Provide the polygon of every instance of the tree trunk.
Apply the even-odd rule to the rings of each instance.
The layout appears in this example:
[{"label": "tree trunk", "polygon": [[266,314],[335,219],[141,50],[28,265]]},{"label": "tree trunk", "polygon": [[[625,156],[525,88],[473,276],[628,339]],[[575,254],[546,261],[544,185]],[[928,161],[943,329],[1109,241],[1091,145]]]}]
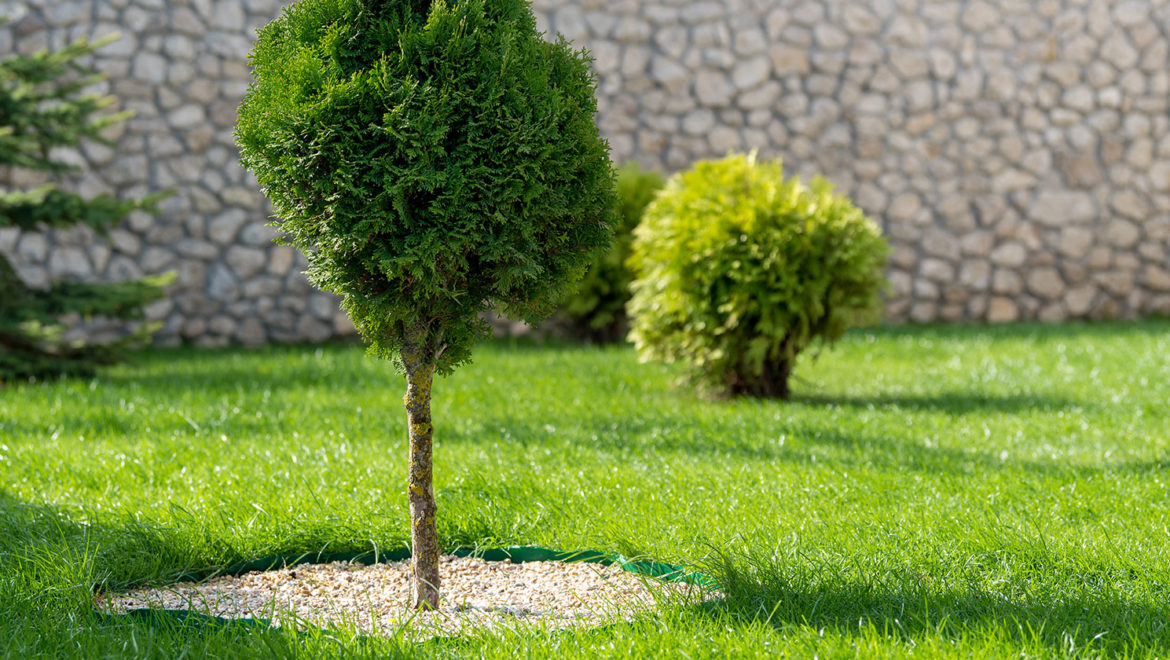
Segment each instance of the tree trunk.
[{"label": "tree trunk", "polygon": [[[774,362],[770,362],[764,365],[762,373],[758,376],[748,375],[741,373],[733,373],[729,381],[730,392],[734,395],[746,395],[760,397],[776,398],[787,401],[790,397],[789,381],[794,360],[786,358]],[[746,366],[741,371],[746,372]]]},{"label": "tree trunk", "polygon": [[793,359],[782,359],[775,363],[765,365],[760,394],[764,396],[778,398],[782,400],[788,400],[790,396],[789,381]]},{"label": "tree trunk", "polygon": [[412,564],[412,607],[422,610],[438,608],[440,582],[438,566],[439,550],[436,527],[436,505],[433,494],[432,481],[433,464],[432,455],[433,428],[431,421],[430,403],[434,366],[416,354],[404,358],[408,384],[404,401],[408,417],[410,449],[410,467],[408,489],[411,524]]}]

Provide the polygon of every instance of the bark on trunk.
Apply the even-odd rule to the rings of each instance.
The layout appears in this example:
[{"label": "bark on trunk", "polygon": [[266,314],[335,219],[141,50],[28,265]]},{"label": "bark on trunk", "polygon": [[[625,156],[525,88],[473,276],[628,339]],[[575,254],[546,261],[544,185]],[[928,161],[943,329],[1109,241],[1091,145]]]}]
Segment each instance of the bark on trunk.
[{"label": "bark on trunk", "polygon": [[773,364],[766,365],[760,385],[760,395],[778,398],[782,400],[788,400],[790,396],[789,379],[791,374],[792,360],[785,359]]},{"label": "bark on trunk", "polygon": [[758,376],[744,376],[739,373],[732,374],[729,384],[729,388],[732,394],[738,395],[745,394],[750,396],[776,398],[787,401],[790,397],[789,381],[794,360],[784,359],[777,362],[765,364],[762,373]]},{"label": "bark on trunk", "polygon": [[436,507],[432,485],[432,446],[433,432],[430,407],[434,366],[416,356],[404,359],[408,383],[404,400],[408,417],[410,449],[410,467],[408,489],[411,524],[412,562],[412,606],[417,609],[437,609],[439,600],[439,549],[436,527]]}]

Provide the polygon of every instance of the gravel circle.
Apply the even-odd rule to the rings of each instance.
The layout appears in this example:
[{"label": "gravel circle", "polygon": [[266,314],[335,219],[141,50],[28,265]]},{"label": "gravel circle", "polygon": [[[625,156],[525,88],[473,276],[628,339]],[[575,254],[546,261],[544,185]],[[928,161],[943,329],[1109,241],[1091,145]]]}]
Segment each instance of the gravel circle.
[{"label": "gravel circle", "polygon": [[547,561],[517,563],[443,555],[440,566],[442,599],[438,611],[419,612],[409,609],[409,561],[369,565],[354,563],[304,564],[276,570],[215,578],[201,583],[184,583],[158,588],[146,588],[119,595],[106,595],[99,604],[102,609],[113,613],[142,608],[182,609],[227,618],[265,618],[277,626],[351,624],[364,631],[390,636],[400,633],[409,638],[454,634],[498,626],[530,625],[545,629],[594,626],[652,613],[659,597],[699,601],[705,594],[700,588],[680,583],[668,583],[632,574],[611,565]]}]

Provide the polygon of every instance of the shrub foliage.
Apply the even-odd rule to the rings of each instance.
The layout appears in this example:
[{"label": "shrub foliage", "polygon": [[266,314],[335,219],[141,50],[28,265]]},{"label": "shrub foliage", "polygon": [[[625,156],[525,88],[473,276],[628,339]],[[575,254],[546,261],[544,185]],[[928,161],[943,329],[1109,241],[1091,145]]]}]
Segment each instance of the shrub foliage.
[{"label": "shrub foliage", "polygon": [[[0,383],[58,376],[90,374],[99,365],[116,361],[127,344],[146,338],[154,328],[146,323],[119,341],[100,343],[63,340],[63,317],[71,316],[142,320],[143,306],[161,297],[170,276],[107,284],[72,281],[54,282],[47,290],[27,285],[4,255],[0,255]],[[42,51],[32,55],[13,55],[0,61],[0,168],[29,170],[58,174],[75,169],[60,159],[54,149],[77,146],[84,141],[107,143],[101,136],[102,130],[126,118],[127,114],[100,113],[114,98],[86,93],[85,89],[100,78],[95,71],[78,63],[106,42],[89,43],[82,39],[54,52]],[[158,195],[139,200],[119,199],[107,194],[87,198],[51,183],[29,190],[0,190],[0,229],[14,229],[28,233],[83,225],[100,233],[116,224],[133,210],[153,210]]]},{"label": "shrub foliage", "polygon": [[790,371],[797,356],[817,340],[826,345],[839,338],[848,327],[878,319],[887,247],[878,227],[820,177],[807,185],[794,178],[784,179],[780,162],[758,162],[753,154],[700,163],[670,179],[637,229],[630,263],[635,273],[630,311],[634,321],[631,336],[642,358],[685,363],[694,382],[716,393],[787,397]]},{"label": "shrub foliage", "polygon": [[605,343],[621,341],[625,336],[628,326],[625,309],[630,297],[630,287],[633,277],[627,264],[630,255],[634,229],[639,223],[646,208],[665,181],[660,173],[644,170],[634,162],[618,169],[616,182],[618,223],[613,246],[595,259],[574,293],[565,300],[561,312],[574,334],[592,341]]},{"label": "shrub foliage", "polygon": [[550,314],[596,253],[609,245],[614,220],[612,171],[607,147],[595,128],[594,80],[586,57],[563,41],[544,42],[526,0],[299,0],[261,31],[251,59],[254,81],[240,109],[237,132],[243,164],[253,172],[272,201],[286,240],[308,255],[310,279],[321,288],[343,295],[342,305],[375,352],[394,361],[407,373],[411,452],[410,494],[416,606],[434,606],[438,598],[437,547],[431,479],[430,391],[433,372],[445,373],[468,359],[474,341],[490,332],[480,313],[493,308],[511,318],[534,322]]},{"label": "shrub foliage", "polygon": [[360,331],[379,353],[397,361],[409,335],[445,372],[467,359],[475,339],[490,332],[479,313],[495,307],[511,318],[536,322],[548,315],[611,235],[613,187],[607,146],[594,127],[594,85],[587,59],[563,42],[547,43],[539,37],[530,8],[524,0],[301,0],[261,31],[252,59],[255,82],[240,109],[237,133],[244,165],[253,171],[273,203],[281,230],[309,257],[309,277],[321,288],[344,295],[344,306]]}]

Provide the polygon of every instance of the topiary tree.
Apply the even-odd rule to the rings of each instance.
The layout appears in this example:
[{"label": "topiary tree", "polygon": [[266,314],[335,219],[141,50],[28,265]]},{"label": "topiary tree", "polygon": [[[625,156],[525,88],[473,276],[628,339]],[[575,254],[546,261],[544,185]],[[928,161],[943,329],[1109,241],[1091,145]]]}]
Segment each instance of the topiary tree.
[{"label": "topiary tree", "polygon": [[566,299],[560,312],[575,335],[597,342],[607,343],[620,341],[626,335],[627,323],[625,308],[630,296],[629,287],[633,277],[626,263],[630,255],[634,228],[638,225],[647,206],[664,184],[664,177],[656,172],[643,170],[637,163],[629,163],[618,169],[616,181],[618,225],[615,230],[615,240],[611,249],[598,255],[573,294]]},{"label": "topiary tree", "polygon": [[[136,281],[107,284],[64,281],[45,289],[31,287],[25,283],[4,255],[0,257],[0,383],[65,375],[88,375],[100,364],[114,362],[127,344],[147,337],[152,327],[144,325],[118,342],[96,343],[62,341],[63,317],[73,315],[134,320],[143,318],[142,307],[161,297],[169,277],[146,278]],[[94,70],[78,63],[106,42],[91,44],[82,39],[56,52],[43,51],[28,56],[16,55],[0,60],[0,167],[58,174],[75,169],[52,151],[57,148],[78,146],[84,139],[103,143],[102,130],[126,118],[128,114],[102,114],[98,112],[113,102],[111,97],[84,93],[99,77]],[[121,200],[106,194],[87,199],[50,183],[30,190],[0,190],[0,229],[13,228],[27,232],[82,225],[101,232],[119,222],[134,209],[152,210],[157,196],[136,200]]]},{"label": "topiary tree", "polygon": [[634,321],[631,336],[642,358],[686,363],[693,382],[716,393],[789,397],[788,379],[797,356],[815,341],[830,345],[850,327],[880,318],[884,263],[888,249],[878,227],[845,197],[834,194],[830,183],[818,177],[808,187],[795,178],[784,179],[780,162],[757,162],[754,153],[701,163],[669,180],[636,230],[631,263],[636,277],[629,309]]},{"label": "topiary tree", "polygon": [[343,306],[376,355],[391,359],[406,376],[410,455],[409,485],[414,606],[436,608],[439,594],[438,554],[432,479],[431,389],[433,373],[446,374],[469,359],[472,345],[491,331],[480,314],[493,308],[512,318],[535,322],[547,316],[595,254],[609,244],[614,223],[612,170],[606,145],[595,127],[594,81],[587,57],[563,41],[544,42],[526,0],[300,0],[261,31],[251,58],[254,81],[239,111],[237,137],[245,167],[253,171],[272,202],[286,240],[307,254],[310,279],[320,288],[343,295]]}]

